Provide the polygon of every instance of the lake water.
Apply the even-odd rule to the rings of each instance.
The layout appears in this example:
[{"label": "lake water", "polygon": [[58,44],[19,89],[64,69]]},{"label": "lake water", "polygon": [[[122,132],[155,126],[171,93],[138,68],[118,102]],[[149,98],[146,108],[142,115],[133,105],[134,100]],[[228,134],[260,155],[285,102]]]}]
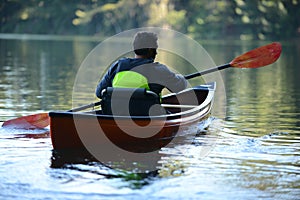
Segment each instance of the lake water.
[{"label": "lake water", "polygon": [[[187,137],[181,145],[162,149],[161,165],[155,173],[138,174],[131,171],[123,171],[108,168],[97,161],[88,159],[67,161],[57,164],[57,158],[53,151],[48,130],[20,130],[0,128],[0,199],[299,199],[300,193],[300,70],[300,41],[282,43],[283,49],[282,56],[275,64],[257,69],[227,69],[220,73],[223,78],[226,97],[216,95],[216,106],[211,119],[210,127],[194,137]],[[99,42],[76,37],[71,38],[1,35],[0,46],[0,120],[4,121],[11,118],[51,110],[69,110],[72,106],[72,94],[75,78],[80,65],[88,54]],[[268,44],[265,42],[203,42],[203,46],[212,57],[216,64],[228,63],[232,58],[256,47]],[[218,114],[218,99],[225,100],[226,115],[222,118]],[[181,73],[190,74],[189,66],[182,66]],[[199,154],[206,145],[210,147],[205,156]],[[108,66],[102,66],[103,70]]]}]

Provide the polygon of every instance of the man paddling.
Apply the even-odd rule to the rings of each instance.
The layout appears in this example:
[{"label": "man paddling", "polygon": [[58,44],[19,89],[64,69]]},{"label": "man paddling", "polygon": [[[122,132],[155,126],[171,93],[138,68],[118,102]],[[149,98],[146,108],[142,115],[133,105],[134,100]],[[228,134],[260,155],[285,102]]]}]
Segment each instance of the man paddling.
[{"label": "man paddling", "polygon": [[160,96],[163,89],[166,88],[172,92],[177,92],[182,90],[187,87],[187,82],[185,78],[181,75],[173,72],[169,70],[167,66],[160,63],[154,61],[157,54],[157,50],[158,46],[157,41],[158,39],[156,34],[152,32],[138,32],[135,36],[133,42],[133,47],[135,55],[135,58],[123,58],[119,60],[112,64],[97,86],[96,91],[96,95],[98,98],[102,98],[102,91],[108,87],[121,88],[144,88],[154,92]]}]

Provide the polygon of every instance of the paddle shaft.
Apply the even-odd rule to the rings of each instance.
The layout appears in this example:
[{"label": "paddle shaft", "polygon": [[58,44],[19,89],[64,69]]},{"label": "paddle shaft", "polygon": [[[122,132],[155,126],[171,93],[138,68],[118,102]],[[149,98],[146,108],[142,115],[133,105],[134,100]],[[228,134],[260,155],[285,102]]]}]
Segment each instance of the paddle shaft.
[{"label": "paddle shaft", "polygon": [[[231,67],[231,65],[229,64],[226,64],[219,66],[205,70],[201,72],[198,72],[191,74],[183,76],[187,79],[189,79],[199,76],[214,72],[220,70]],[[68,112],[75,112],[83,110],[89,108],[101,105],[101,101],[97,101],[99,102],[96,102],[81,106],[81,107],[74,108],[67,111]]]},{"label": "paddle shaft", "polygon": [[101,101],[97,101],[99,102],[90,103],[90,104],[75,108],[72,109],[67,111],[68,112],[75,112],[83,110],[89,108],[101,105]]},{"label": "paddle shaft", "polygon": [[184,75],[185,79],[190,79],[200,76],[210,73],[221,70],[231,67],[232,66],[228,63],[229,64],[226,64],[212,68],[205,70],[201,72],[197,72],[192,74],[186,75],[185,76]]}]

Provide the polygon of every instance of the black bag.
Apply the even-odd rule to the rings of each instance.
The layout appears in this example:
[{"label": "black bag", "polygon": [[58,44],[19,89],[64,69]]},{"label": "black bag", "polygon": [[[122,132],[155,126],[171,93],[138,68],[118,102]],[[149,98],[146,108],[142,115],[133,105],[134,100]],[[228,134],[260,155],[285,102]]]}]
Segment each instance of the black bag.
[{"label": "black bag", "polygon": [[151,91],[147,91],[146,89],[142,88],[119,88],[109,87],[103,91],[102,100],[101,105],[103,114],[109,115],[120,116],[152,116],[166,114],[166,112],[160,105],[160,100],[159,96],[155,93]]}]

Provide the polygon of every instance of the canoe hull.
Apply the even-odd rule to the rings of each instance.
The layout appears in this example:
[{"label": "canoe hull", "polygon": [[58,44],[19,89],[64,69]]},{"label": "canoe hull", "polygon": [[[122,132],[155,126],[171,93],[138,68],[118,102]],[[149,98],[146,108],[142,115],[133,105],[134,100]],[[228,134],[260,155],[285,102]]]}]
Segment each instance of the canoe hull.
[{"label": "canoe hull", "polygon": [[[215,87],[214,83],[205,87],[201,86],[199,90],[193,90],[197,97],[198,105],[194,105],[194,108],[182,110],[178,113],[178,108],[169,108],[174,113],[161,116],[146,117],[112,116],[97,114],[97,112],[78,113],[64,112],[50,112],[50,133],[54,150],[75,149],[85,149],[101,147],[107,147],[113,145],[124,150],[136,153],[145,152],[149,152],[157,150],[169,144],[178,132],[186,129],[200,121],[207,119],[211,111]],[[173,104],[183,103],[190,104],[189,97],[191,90],[176,95],[176,99],[172,95],[164,97],[162,103]]]}]

